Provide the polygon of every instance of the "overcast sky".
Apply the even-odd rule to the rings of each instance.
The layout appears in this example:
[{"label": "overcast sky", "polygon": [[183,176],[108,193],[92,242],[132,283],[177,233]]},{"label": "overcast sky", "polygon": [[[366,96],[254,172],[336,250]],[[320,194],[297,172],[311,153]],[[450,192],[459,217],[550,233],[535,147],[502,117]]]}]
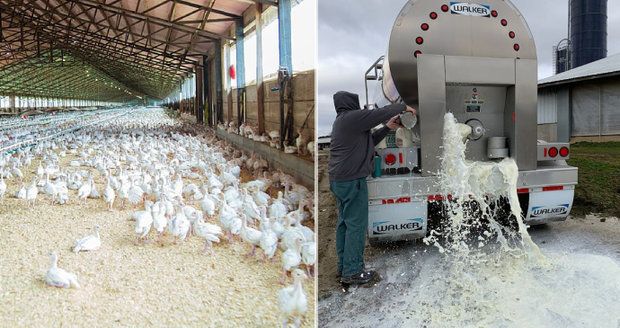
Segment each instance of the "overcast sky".
[{"label": "overcast sky", "polygon": [[[318,135],[329,135],[335,114],[333,106],[332,95],[339,90],[346,90],[360,94],[360,101],[364,96],[364,72],[379,56],[383,55],[387,47],[390,32],[395,18],[407,0],[319,0],[318,5],[318,33],[318,68]],[[552,62],[552,48],[558,41],[567,36],[568,22],[568,0],[511,0],[524,16],[534,36],[538,54],[539,78],[544,78],[553,74]],[[620,0],[609,0],[608,5],[608,56],[620,52]]]}]

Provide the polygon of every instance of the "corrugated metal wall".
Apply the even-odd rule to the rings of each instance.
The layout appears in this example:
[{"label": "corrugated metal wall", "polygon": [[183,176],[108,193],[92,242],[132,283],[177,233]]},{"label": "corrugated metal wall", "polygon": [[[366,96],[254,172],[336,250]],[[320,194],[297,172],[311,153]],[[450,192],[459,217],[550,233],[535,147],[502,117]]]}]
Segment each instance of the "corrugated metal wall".
[{"label": "corrugated metal wall", "polygon": [[572,92],[572,118],[571,116],[572,127],[571,136],[590,136],[599,134],[599,113],[600,109],[599,105],[600,97],[600,89],[598,84],[582,84],[573,87]]},{"label": "corrugated metal wall", "polygon": [[602,96],[602,117],[601,119],[602,135],[611,135],[620,134],[620,81],[615,83],[610,83],[603,85]]},{"label": "corrugated metal wall", "polygon": [[538,97],[538,119],[537,117],[538,124],[548,124],[557,123],[557,106],[556,91],[551,89],[546,89],[544,90],[539,90]]},{"label": "corrugated metal wall", "polygon": [[[568,141],[570,124],[570,137],[585,136],[604,136],[620,134],[620,80],[597,80],[592,82],[568,85],[558,88],[550,88],[539,90],[538,95],[538,111],[537,116],[538,124],[557,124],[559,141]],[[569,101],[571,107],[569,112],[568,108]],[[570,97],[568,92],[570,88]]]},{"label": "corrugated metal wall", "polygon": [[586,136],[609,135],[620,134],[620,81],[614,81],[610,82],[601,82],[576,85],[572,88],[572,114],[571,118],[572,126],[572,136]]}]

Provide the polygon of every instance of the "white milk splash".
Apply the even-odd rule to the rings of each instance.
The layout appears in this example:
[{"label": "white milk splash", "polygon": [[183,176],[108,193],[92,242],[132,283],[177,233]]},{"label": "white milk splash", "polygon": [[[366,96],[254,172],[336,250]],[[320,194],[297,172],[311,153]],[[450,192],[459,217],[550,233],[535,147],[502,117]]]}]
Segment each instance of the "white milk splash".
[{"label": "white milk splash", "polygon": [[[442,166],[440,174],[440,187],[447,202],[448,220],[440,231],[433,231],[424,241],[437,247],[441,255],[435,266],[422,269],[414,295],[410,300],[410,308],[413,318],[407,325],[431,327],[612,327],[620,327],[620,266],[612,259],[599,255],[550,253],[543,256],[538,247],[532,240],[522,219],[516,188],[518,169],[514,159],[506,159],[500,162],[473,162],[465,159],[466,139],[470,132],[470,126],[457,123],[453,115],[449,113],[445,115]],[[496,210],[494,206],[502,197],[510,201],[510,211],[516,220],[515,230],[496,222]],[[472,207],[472,200],[480,206]]]},{"label": "white milk splash", "polygon": [[[467,137],[471,132],[471,127],[457,122],[452,113],[446,113],[444,120],[443,143],[443,153],[439,175],[439,187],[444,199],[450,199],[450,202],[445,202],[447,212],[449,217],[441,232],[432,231],[430,237],[425,239],[425,242],[434,244],[442,253],[476,263],[480,260],[487,260],[486,254],[480,259],[471,252],[478,248],[482,248],[488,243],[495,240],[499,243],[500,251],[516,256],[530,255],[541,258],[538,248],[533,242],[522,219],[517,192],[518,167],[513,159],[508,158],[498,162],[477,162],[466,160],[465,156]],[[510,213],[503,213],[506,220],[510,214],[516,223],[516,231],[496,221],[501,200],[510,202]],[[471,233],[474,231],[479,232],[477,236]]]}]

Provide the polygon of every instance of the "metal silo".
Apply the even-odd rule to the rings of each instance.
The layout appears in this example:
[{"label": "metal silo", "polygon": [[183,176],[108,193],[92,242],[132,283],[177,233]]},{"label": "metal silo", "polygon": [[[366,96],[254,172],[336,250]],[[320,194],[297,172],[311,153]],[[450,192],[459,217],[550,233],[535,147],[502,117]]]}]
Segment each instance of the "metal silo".
[{"label": "metal silo", "polygon": [[575,68],[606,57],[607,55],[607,0],[570,0],[569,5],[569,33],[571,44],[572,55],[571,66]]}]

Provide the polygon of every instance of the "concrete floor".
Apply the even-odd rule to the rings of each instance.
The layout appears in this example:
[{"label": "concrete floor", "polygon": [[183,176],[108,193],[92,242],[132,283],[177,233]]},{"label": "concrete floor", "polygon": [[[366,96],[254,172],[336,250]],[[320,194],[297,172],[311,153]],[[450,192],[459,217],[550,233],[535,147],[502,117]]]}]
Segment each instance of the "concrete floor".
[{"label": "concrete floor", "polygon": [[[378,268],[383,280],[371,288],[353,288],[346,292],[342,289],[324,293],[319,303],[319,322],[321,327],[415,327],[419,326],[436,327],[466,326],[477,327],[491,326],[502,327],[614,327],[620,326],[620,222],[618,218],[602,219],[593,215],[578,219],[572,218],[565,222],[559,222],[530,229],[530,234],[545,256],[550,266],[532,266],[525,264],[525,260],[507,259],[501,262],[502,268],[482,268],[474,270],[479,285],[477,290],[455,290],[449,266],[435,249],[422,243],[401,243],[373,249],[367,262],[368,267]],[[456,274],[462,276],[471,272]],[[493,281],[495,275],[499,281]]]},{"label": "concrete floor", "polygon": [[493,265],[467,267],[464,271],[455,271],[454,265],[434,247],[419,242],[401,242],[366,248],[366,265],[378,269],[383,279],[372,288],[352,288],[345,292],[337,282],[335,244],[336,204],[329,190],[327,170],[328,152],[319,152],[319,159],[319,269],[319,300],[318,307],[319,327],[563,327],[620,327],[620,220],[616,218],[600,218],[593,215],[531,228],[529,232],[534,242],[541,248],[542,258],[501,258]]}]

